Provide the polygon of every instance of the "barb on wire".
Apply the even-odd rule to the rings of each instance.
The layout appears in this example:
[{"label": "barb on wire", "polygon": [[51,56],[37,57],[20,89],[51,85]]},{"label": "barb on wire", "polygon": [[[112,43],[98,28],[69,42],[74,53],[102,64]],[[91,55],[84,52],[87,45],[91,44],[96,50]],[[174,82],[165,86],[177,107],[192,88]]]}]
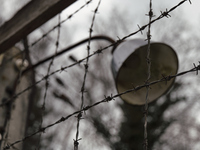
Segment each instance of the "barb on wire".
[{"label": "barb on wire", "polygon": [[142,30],[144,30],[144,27],[142,28],[137,24],[138,27],[140,32],[142,33],[140,34],[143,34]]},{"label": "barb on wire", "polygon": [[[76,65],[78,65],[84,61],[88,58],[89,58],[97,54],[99,54],[111,47],[115,46],[126,39],[136,34],[142,30],[146,29],[146,26],[147,28],[149,24],[152,24],[157,21],[163,18],[164,17],[162,13],[160,16],[155,19],[154,19],[149,23],[145,25],[144,25],[138,30],[128,35],[123,37],[124,38],[119,39],[114,43],[107,46],[103,48],[101,48],[93,52],[93,53],[86,57],[68,66],[62,67],[59,69],[54,71],[48,75],[43,77],[43,78],[35,82],[35,84],[28,87],[15,95],[11,98],[4,102],[0,104],[0,107],[4,106],[6,104],[14,99],[25,92],[41,82],[50,76],[51,76],[59,72],[61,72]],[[184,0],[182,1],[175,6],[171,8],[171,9],[166,12],[167,13],[169,14],[171,12],[181,5],[188,0]]]},{"label": "barb on wire", "polygon": [[197,66],[196,67],[195,63],[193,63],[194,67],[196,70],[196,75],[198,75],[198,71],[200,70],[200,62],[199,60],[199,65]]},{"label": "barb on wire", "polygon": [[[88,71],[89,65],[90,47],[90,45],[92,36],[93,28],[95,20],[96,15],[98,11],[99,5],[100,7],[101,0],[99,0],[99,2],[95,10],[94,11],[94,12],[91,25],[89,31],[89,38],[87,48],[87,57],[85,65],[84,63],[85,68],[85,72],[84,74],[83,81],[81,89],[81,105],[80,109],[83,109],[84,103],[84,97],[85,87],[86,79]],[[79,139],[80,141],[79,135],[79,131],[80,121],[82,118],[82,113],[81,111],[77,117],[77,124],[76,139],[74,141],[74,150],[78,150],[79,141],[78,143]]]},{"label": "barb on wire", "polygon": [[[74,112],[70,114],[65,117],[62,117],[58,120],[53,123],[48,125],[44,127],[42,127],[37,131],[25,137],[10,144],[6,146],[5,146],[3,150],[9,149],[11,147],[26,140],[31,137],[39,133],[43,132],[47,129],[56,125],[67,120],[73,116],[76,115],[82,115],[82,112],[85,112],[90,109],[103,103],[107,103],[107,102],[115,100],[115,98],[116,98],[125,94],[135,91],[137,91],[148,86],[150,86],[161,82],[165,82],[169,81],[174,78],[180,76],[187,74],[187,73],[200,71],[200,61],[198,65],[189,70],[178,73],[178,74],[166,76],[167,77],[162,77],[161,79],[146,83],[145,83],[142,85],[137,86],[124,92],[116,94],[117,95],[106,96],[105,97],[105,98],[91,105],[86,106],[81,109],[78,111]],[[78,139],[78,141],[82,139]]]}]

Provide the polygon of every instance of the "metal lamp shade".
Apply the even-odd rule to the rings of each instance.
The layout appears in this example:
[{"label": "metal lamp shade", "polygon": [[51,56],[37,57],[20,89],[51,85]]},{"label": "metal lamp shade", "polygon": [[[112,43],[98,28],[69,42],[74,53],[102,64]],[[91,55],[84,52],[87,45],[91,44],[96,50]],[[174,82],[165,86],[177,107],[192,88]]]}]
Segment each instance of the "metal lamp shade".
[{"label": "metal lamp shade", "polygon": [[[133,39],[135,40],[126,41],[122,43],[117,47],[113,53],[113,57],[111,66],[114,78],[116,83],[116,87],[119,93],[126,91],[133,88],[133,86],[138,86],[143,85],[147,79],[147,63],[146,59],[147,55],[147,42],[143,40],[139,39]],[[151,46],[150,56],[151,64],[151,75],[150,82],[161,79],[163,76],[167,76],[176,74],[178,69],[178,59],[176,54],[174,50],[169,46],[163,43],[153,43],[152,41]],[[160,82],[151,86],[149,92],[148,100],[151,102],[155,100],[164,94],[170,89],[174,82],[174,79],[172,79],[166,83],[167,82]],[[141,105],[145,104],[146,100],[146,88],[142,88],[142,89],[122,95],[121,98],[125,101],[131,104],[136,105]]]}]

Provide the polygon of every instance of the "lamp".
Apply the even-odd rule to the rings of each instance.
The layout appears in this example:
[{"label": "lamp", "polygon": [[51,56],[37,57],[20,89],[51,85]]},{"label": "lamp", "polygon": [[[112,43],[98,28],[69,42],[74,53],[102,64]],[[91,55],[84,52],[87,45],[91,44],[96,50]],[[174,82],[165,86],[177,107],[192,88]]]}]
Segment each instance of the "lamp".
[{"label": "lamp", "polygon": [[[147,52],[147,41],[140,39],[136,39],[132,40],[126,41],[117,46],[113,53],[113,57],[111,66],[113,75],[116,83],[117,92],[121,93],[125,91],[133,88],[133,86],[143,85],[147,78],[147,64],[146,60]],[[169,45],[162,43],[158,43],[152,42],[151,45],[150,57],[151,63],[151,77],[149,81],[153,81],[158,80],[162,78],[162,76],[167,76],[172,74],[176,74],[178,69],[178,59],[176,54],[174,50]],[[155,100],[161,96],[165,93],[171,88],[173,84],[175,79],[172,79],[166,83],[162,82],[152,85],[150,89],[149,96],[149,103]],[[137,105],[141,105],[145,104],[146,100],[146,90],[145,88],[122,95],[121,96],[122,99],[130,104]]]}]

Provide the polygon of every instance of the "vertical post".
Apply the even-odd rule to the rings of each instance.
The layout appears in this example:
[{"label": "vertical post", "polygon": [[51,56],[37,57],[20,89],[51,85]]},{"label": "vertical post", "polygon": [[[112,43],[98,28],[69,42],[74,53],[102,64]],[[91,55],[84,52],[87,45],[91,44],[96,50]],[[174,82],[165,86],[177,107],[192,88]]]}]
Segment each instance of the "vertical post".
[{"label": "vertical post", "polygon": [[[21,95],[11,102],[2,107],[0,107],[0,132],[2,139],[1,137],[0,144],[0,149],[3,150],[4,147],[10,143],[11,143],[24,137],[26,128],[26,122],[28,111],[29,101],[29,97],[30,91],[28,91]],[[27,74],[19,79],[19,68],[17,68],[16,62],[23,58],[15,58],[11,61],[6,63],[6,60],[10,57],[17,53],[19,53],[19,49],[18,49],[14,47],[5,53],[3,61],[0,67],[0,84],[1,82],[0,91],[0,101],[2,104],[5,100],[10,98],[15,93],[17,93],[27,87],[30,83],[30,74]],[[20,149],[22,149],[22,143],[16,145],[15,148]],[[15,149],[13,148],[11,147],[11,149]]]}]

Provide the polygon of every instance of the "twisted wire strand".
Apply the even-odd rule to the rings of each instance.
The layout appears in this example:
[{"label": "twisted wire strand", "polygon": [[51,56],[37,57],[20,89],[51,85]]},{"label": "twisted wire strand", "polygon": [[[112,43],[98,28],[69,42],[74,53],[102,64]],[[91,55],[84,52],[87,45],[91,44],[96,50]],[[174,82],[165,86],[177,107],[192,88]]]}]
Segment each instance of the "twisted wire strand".
[{"label": "twisted wire strand", "polygon": [[[148,43],[147,52],[146,60],[147,64],[147,78],[146,83],[148,83],[151,77],[151,61],[150,54],[151,38],[151,25],[150,23],[152,19],[153,15],[152,4],[152,0],[150,0],[149,7],[149,11],[148,15],[149,17],[149,22],[147,36]],[[148,120],[147,122],[148,112],[148,107],[149,99],[148,101],[149,91],[149,86],[147,86],[146,89],[146,96],[145,100],[144,113],[144,149],[147,150],[148,148],[148,139],[147,128]]]},{"label": "twisted wire strand", "polygon": [[[85,66],[85,70],[84,74],[83,81],[81,89],[81,105],[80,109],[83,109],[84,105],[84,97],[85,89],[86,79],[88,71],[89,65],[89,57],[87,57],[86,62],[84,65]],[[90,54],[90,45],[92,36],[93,28],[95,20],[96,15],[98,11],[99,5],[100,7],[101,0],[99,0],[99,2],[94,12],[91,25],[89,31],[89,38],[87,48],[87,56],[91,55]],[[77,124],[76,139],[74,141],[74,150],[78,150],[79,141],[78,143],[79,139],[80,141],[79,135],[79,131],[80,121],[82,118],[82,112],[80,112],[77,117]]]}]

